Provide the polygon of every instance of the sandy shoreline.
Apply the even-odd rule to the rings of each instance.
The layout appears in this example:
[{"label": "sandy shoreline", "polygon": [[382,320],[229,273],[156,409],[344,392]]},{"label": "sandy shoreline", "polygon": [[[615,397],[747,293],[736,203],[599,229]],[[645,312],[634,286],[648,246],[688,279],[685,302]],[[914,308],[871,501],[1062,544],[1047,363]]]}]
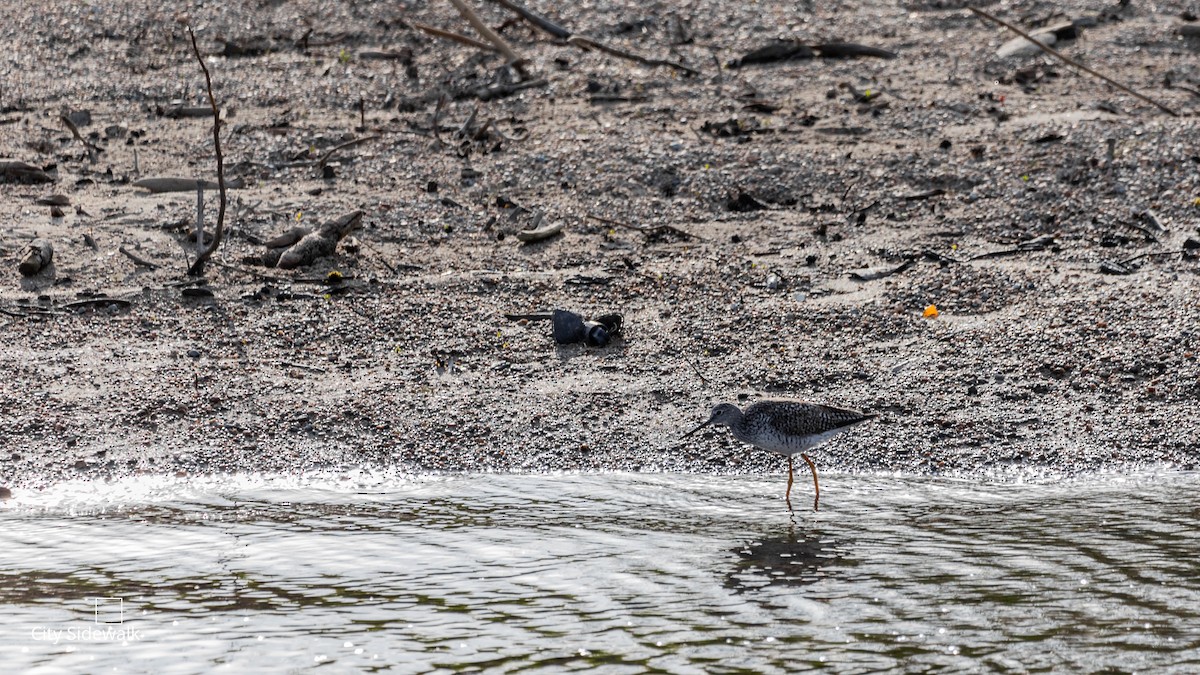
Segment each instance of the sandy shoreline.
[{"label": "sandy shoreline", "polygon": [[[514,22],[501,29],[548,83],[483,103],[467,93],[489,82],[501,60],[405,27],[404,18],[444,27],[462,24],[448,9],[369,3],[331,9],[304,0],[198,17],[202,49],[220,53],[222,41],[286,35],[260,56],[208,59],[226,116],[226,161],[247,187],[230,192],[231,236],[205,277],[213,298],[185,298],[188,249],[182,230],[194,218],[195,194],[147,194],[128,180],[153,175],[212,177],[210,121],[161,117],[155,110],[174,99],[199,103],[203,82],[178,23],[126,1],[41,11],[17,5],[0,8],[0,41],[9,57],[0,109],[0,155],[55,169],[51,185],[0,184],[0,310],[6,345],[0,357],[0,486],[32,487],[74,477],[389,466],[420,471],[781,471],[778,457],[745,450],[721,431],[678,441],[717,402],[789,396],[872,410],[883,417],[816,452],[827,469],[986,477],[1041,470],[1056,474],[1197,467],[1195,412],[1200,395],[1200,260],[1176,252],[1200,239],[1200,141],[1190,93],[1161,83],[1192,81],[1197,46],[1175,33],[1183,5],[1125,9],[1062,49],[1189,114],[1173,118],[1040,55],[1000,60],[994,51],[1007,37],[961,10],[914,3],[805,11],[689,2],[661,15],[634,4],[609,3],[560,18],[597,39],[696,66],[699,77],[578,50]],[[295,225],[318,223],[363,209],[364,227],[332,257],[293,271],[246,266],[255,244]],[[899,59],[813,59],[719,71],[715,67],[775,38],[857,41],[897,52]],[[625,337],[604,349],[554,345],[547,323],[506,320],[505,315],[557,309],[624,315]],[[54,242],[55,268],[22,279],[16,262],[33,236]],[[440,92],[453,94],[438,116],[445,142],[472,115],[493,121],[477,140],[440,144],[431,128]],[[105,149],[95,162],[57,119],[62,110],[89,110],[83,133]],[[565,231],[544,243],[520,244],[514,236],[539,211]],[[313,162],[331,147],[368,135],[377,137],[333,156],[331,179]],[[364,49],[413,50],[412,63],[361,58]],[[62,219],[34,201],[52,193],[70,198]],[[1142,214],[1148,208],[1168,229],[1150,237]],[[489,4],[480,10],[495,27],[509,17]],[[101,294],[125,303],[68,306]],[[671,226],[644,233],[592,217],[643,227]],[[119,246],[160,267],[138,267]],[[1072,16],[1095,15],[1092,6],[1075,3]],[[324,283],[335,268],[346,281]]]}]

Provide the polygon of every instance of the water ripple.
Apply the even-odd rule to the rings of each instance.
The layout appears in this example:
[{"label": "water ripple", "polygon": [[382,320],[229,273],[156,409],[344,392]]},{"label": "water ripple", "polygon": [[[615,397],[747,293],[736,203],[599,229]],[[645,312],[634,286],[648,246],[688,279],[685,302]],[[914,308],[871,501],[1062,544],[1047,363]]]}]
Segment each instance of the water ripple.
[{"label": "water ripple", "polygon": [[[430,477],[361,473],[313,478],[245,476],[67,485],[7,502],[0,512],[0,600],[6,604],[0,647],[17,670],[167,672],[306,670],[416,672],[438,671],[784,672],[831,666],[840,672],[1200,670],[1200,547],[1192,531],[1200,510],[1197,475],[1109,477],[1055,484],[996,484],[889,477],[824,476],[823,511],[787,513],[780,498],[783,477],[611,474]],[[115,626],[126,634],[97,633]]]}]

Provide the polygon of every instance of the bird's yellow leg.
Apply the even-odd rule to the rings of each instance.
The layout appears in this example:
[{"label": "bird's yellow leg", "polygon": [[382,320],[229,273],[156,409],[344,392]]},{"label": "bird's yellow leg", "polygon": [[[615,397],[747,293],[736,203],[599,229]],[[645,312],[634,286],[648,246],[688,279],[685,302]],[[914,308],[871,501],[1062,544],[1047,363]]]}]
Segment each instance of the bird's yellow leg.
[{"label": "bird's yellow leg", "polygon": [[790,491],[792,487],[793,483],[793,461],[791,456],[788,456],[788,465],[789,471],[787,489],[785,495],[785,501],[788,501],[790,504]]},{"label": "bird's yellow leg", "polygon": [[[814,462],[805,454],[801,453],[801,457],[807,462],[812,472],[815,493],[814,500],[814,511],[819,511],[819,487],[817,471]],[[790,457],[789,459],[789,465],[790,463]]]}]

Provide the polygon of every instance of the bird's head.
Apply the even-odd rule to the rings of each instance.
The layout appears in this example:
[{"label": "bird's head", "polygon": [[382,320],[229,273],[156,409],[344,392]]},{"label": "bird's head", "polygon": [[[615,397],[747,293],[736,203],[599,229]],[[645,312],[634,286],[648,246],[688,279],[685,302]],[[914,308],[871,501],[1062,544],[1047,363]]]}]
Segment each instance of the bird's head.
[{"label": "bird's head", "polygon": [[710,425],[728,426],[734,423],[741,417],[742,413],[740,409],[735,405],[730,403],[722,403],[713,408],[709,419],[686,434],[684,438],[688,437],[703,428]]}]

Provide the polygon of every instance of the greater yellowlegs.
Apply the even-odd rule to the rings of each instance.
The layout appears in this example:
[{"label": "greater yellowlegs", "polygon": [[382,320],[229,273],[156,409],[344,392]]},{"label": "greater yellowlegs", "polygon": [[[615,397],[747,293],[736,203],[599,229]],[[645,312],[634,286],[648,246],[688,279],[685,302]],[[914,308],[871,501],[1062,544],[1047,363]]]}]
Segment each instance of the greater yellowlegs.
[{"label": "greater yellowlegs", "polygon": [[722,403],[713,408],[710,418],[684,436],[689,436],[711,424],[727,426],[738,440],[787,457],[789,473],[785,500],[791,509],[790,492],[793,482],[793,455],[798,454],[807,462],[812,472],[814,484],[814,511],[819,508],[819,486],[816,467],[805,451],[857,425],[876,417],[877,415],[796,400],[763,400],[748,406],[744,412],[734,404]]}]

